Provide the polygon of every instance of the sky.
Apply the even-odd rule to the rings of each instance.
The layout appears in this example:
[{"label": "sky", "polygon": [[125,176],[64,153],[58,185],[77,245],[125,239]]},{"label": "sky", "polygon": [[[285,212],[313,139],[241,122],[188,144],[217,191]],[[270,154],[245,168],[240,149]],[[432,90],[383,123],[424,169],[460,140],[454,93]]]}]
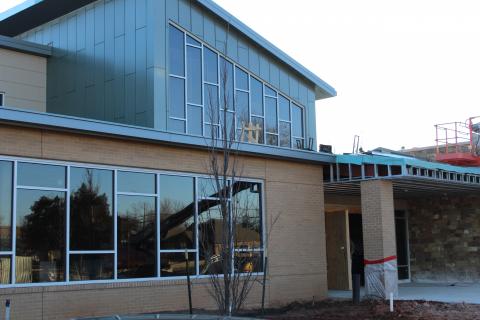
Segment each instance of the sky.
[{"label": "sky", "polygon": [[[480,1],[472,0],[295,0],[213,0],[254,30],[337,89],[337,97],[321,100],[316,102],[317,124],[317,139],[319,143],[332,145],[336,153],[351,152],[354,135],[360,135],[360,146],[367,150],[380,146],[393,149],[435,145],[435,123],[465,121],[469,116],[480,116],[480,5]],[[23,1],[19,0],[0,0],[0,12]]]}]

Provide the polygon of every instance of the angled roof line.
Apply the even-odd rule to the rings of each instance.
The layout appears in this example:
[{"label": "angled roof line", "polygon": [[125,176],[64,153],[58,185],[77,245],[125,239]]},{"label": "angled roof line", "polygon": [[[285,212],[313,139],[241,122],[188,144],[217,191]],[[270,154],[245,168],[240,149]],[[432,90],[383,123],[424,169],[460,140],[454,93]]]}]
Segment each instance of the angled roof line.
[{"label": "angled roof line", "polygon": [[[74,10],[95,1],[96,0],[26,0],[26,1],[9,10],[0,14],[0,34],[11,36],[15,36],[19,34]],[[277,47],[254,31],[227,11],[211,0],[195,0],[201,5],[215,15],[224,20],[252,41],[264,49],[298,73],[307,80],[311,82],[315,85],[315,93],[316,99],[320,99],[337,96],[337,94],[334,88]]]},{"label": "angled roof line", "polygon": [[277,58],[288,65],[299,73],[308,80],[315,84],[316,88],[316,97],[319,99],[336,96],[337,94],[335,89],[312,72],[274,45],[235,17],[213,1],[211,0],[197,0],[197,1],[216,15],[226,21],[232,26]]}]

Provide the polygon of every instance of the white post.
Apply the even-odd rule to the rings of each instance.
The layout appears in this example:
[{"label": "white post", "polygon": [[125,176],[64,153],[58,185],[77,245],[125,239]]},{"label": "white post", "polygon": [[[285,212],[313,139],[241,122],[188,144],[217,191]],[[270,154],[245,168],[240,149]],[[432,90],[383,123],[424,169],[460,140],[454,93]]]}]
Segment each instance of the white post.
[{"label": "white post", "polygon": [[390,292],[390,312],[393,312],[394,311],[393,304],[393,292]]}]

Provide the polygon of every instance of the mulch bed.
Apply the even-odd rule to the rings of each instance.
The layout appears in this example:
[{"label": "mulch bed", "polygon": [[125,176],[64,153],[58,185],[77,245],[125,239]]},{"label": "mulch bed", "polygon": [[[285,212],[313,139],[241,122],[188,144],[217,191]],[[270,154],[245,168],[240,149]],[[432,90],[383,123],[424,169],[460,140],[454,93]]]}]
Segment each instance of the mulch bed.
[{"label": "mulch bed", "polygon": [[337,320],[342,319],[365,320],[369,319],[373,320],[394,319],[420,319],[424,320],[435,319],[435,320],[480,319],[480,305],[459,303],[446,303],[423,301],[395,301],[393,314],[389,310],[389,302],[378,300],[367,300],[363,301],[358,305],[354,305],[351,301],[341,300],[325,300],[318,302],[305,304],[299,303],[293,303],[282,308],[266,310],[265,315],[261,316],[257,314],[256,316],[266,319],[282,320],[299,319]]}]

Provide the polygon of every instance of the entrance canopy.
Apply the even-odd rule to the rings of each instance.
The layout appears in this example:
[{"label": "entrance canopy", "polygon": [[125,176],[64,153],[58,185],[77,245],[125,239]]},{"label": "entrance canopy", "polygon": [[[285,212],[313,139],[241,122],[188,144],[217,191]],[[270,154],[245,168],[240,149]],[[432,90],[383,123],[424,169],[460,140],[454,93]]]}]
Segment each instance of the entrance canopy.
[{"label": "entrance canopy", "polygon": [[360,182],[367,180],[392,180],[395,197],[401,198],[419,196],[429,193],[460,193],[480,191],[480,167],[463,167],[428,161],[397,153],[372,152],[365,154],[336,155],[336,163],[324,166],[324,191],[328,194],[360,195]]}]

